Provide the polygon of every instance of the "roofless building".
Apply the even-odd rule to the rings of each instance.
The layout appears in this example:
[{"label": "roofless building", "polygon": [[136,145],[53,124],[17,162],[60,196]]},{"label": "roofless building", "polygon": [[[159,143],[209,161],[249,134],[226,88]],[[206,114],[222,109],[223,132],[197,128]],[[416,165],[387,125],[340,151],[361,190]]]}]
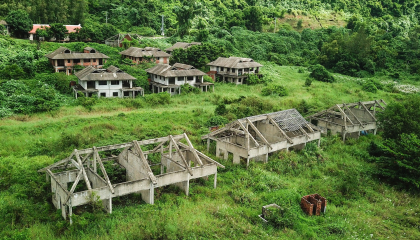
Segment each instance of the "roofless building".
[{"label": "roofless building", "polygon": [[312,123],[323,129],[325,133],[329,132],[333,135],[340,133],[344,142],[347,135],[348,136],[358,138],[361,131],[367,131],[372,130],[375,135],[378,127],[377,124],[377,120],[375,116],[378,110],[380,111],[385,110],[386,104],[383,99],[378,100],[362,102],[337,104],[328,109],[315,114],[308,117]]},{"label": "roofless building", "polygon": [[[51,182],[52,202],[57,209],[61,209],[62,215],[65,220],[68,215],[71,222],[72,207],[83,205],[90,203],[93,195],[98,197],[102,202],[104,208],[108,213],[112,213],[112,198],[134,193],[141,193],[141,197],[146,203],[154,204],[154,189],[169,185],[176,185],[188,195],[189,191],[189,180],[214,175],[214,188],[216,188],[218,166],[224,168],[224,166],[195,149],[185,133],[184,134],[140,141],[97,147],[80,150],[75,149],[68,158],[62,160],[38,171],[46,173],[47,180]],[[104,166],[106,161],[111,161],[126,170],[126,181],[118,183],[112,182]],[[81,181],[86,189],[76,192],[76,188]],[[157,163],[149,159],[159,159]],[[150,150],[146,150],[148,145]],[[116,157],[116,152],[120,152]]]},{"label": "roofless building", "polygon": [[229,153],[233,155],[233,164],[239,164],[243,158],[247,165],[249,165],[250,160],[261,161],[268,162],[268,154],[282,150],[287,150],[290,148],[301,149],[305,146],[307,142],[318,140],[318,146],[321,135],[320,130],[312,124],[306,121],[296,109],[287,110],[254,116],[236,120],[226,125],[222,128],[212,132],[202,137],[202,139],[207,139],[207,149],[209,152],[210,144],[210,140],[216,141],[216,156],[220,158],[221,154],[227,161]]}]

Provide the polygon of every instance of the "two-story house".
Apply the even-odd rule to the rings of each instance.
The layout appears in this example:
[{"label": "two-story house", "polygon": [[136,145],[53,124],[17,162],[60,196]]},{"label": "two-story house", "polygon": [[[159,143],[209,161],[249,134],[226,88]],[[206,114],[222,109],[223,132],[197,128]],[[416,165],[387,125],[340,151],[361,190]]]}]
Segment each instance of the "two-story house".
[{"label": "two-story house", "polygon": [[168,64],[169,62],[169,58],[171,55],[165,52],[158,48],[149,47],[141,48],[135,47],[131,47],[119,53],[121,54],[123,58],[127,58],[130,59],[136,64],[147,61],[152,61],[156,63]]},{"label": "two-story house", "polygon": [[61,47],[53,52],[44,56],[49,59],[55,70],[55,72],[64,72],[68,75],[72,74],[74,66],[79,65],[85,67],[91,66],[95,68],[102,68],[106,61],[109,57],[104,54],[100,53],[94,49],[89,47],[84,48],[84,53],[72,52],[69,48]]},{"label": "two-story house", "polygon": [[256,62],[250,58],[230,57],[228,58],[220,57],[214,61],[207,64],[210,68],[210,70],[207,74],[214,80],[216,79],[216,76],[219,76],[223,82],[229,82],[237,84],[245,84],[249,74],[256,74],[260,76],[259,72],[262,65]]},{"label": "two-story house", "polygon": [[133,81],[137,79],[124,72],[120,69],[114,66],[110,66],[106,69],[97,69],[92,66],[85,67],[86,68],[75,73],[79,80],[79,84],[78,84],[73,87],[77,99],[77,93],[80,92],[84,94],[88,97],[92,96],[96,93],[98,97],[129,97],[133,98],[139,95],[143,96],[145,91],[140,87],[133,87]]},{"label": "two-story house", "polygon": [[[28,32],[29,36],[29,40],[35,40],[37,39],[36,30],[41,28],[42,29],[46,29],[50,27],[50,25],[48,24],[33,24],[33,26],[32,30]],[[68,33],[75,33],[81,29],[82,28],[80,24],[76,25],[64,25],[67,30]],[[68,41],[70,40],[68,35],[66,35],[64,39],[60,39],[58,40]],[[52,41],[56,41],[58,39],[53,38],[49,39]]]},{"label": "two-story house", "polygon": [[189,43],[183,42],[176,42],[174,45],[164,50],[167,52],[171,54],[172,53],[174,49],[182,48],[183,49],[187,49],[192,46],[197,45],[201,45],[201,42],[193,42]]},{"label": "two-story house", "polygon": [[190,65],[177,63],[172,66],[165,64],[158,64],[151,68],[146,70],[150,75],[150,84],[152,88],[153,93],[157,93],[166,91],[173,95],[181,92],[181,85],[188,84],[195,87],[199,87],[203,91],[208,91],[210,86],[213,86],[213,92],[214,90],[214,83],[204,82],[202,77],[206,74]]}]

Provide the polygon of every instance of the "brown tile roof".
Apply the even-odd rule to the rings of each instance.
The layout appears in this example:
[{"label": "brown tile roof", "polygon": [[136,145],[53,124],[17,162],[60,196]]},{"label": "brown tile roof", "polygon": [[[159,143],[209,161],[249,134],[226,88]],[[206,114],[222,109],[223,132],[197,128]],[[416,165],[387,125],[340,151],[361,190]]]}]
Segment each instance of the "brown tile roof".
[{"label": "brown tile roof", "polygon": [[[110,58],[104,54],[98,52],[94,53],[73,53],[67,48],[63,47],[59,47],[58,49],[44,56],[50,59],[105,59]],[[67,49],[69,52],[70,53],[64,53]]]},{"label": "brown tile roof", "polygon": [[193,69],[194,67],[190,65],[178,63],[176,63],[172,66],[179,69],[188,70]]},{"label": "brown tile roof", "polygon": [[124,72],[118,68],[114,66],[107,67],[109,68],[107,69],[97,69],[91,66],[90,66],[74,74],[78,77],[79,80],[84,81],[93,81],[114,80],[135,80],[136,78]]},{"label": "brown tile roof", "polygon": [[264,66],[256,62],[252,59],[250,58],[230,57],[228,58],[220,57],[214,61],[207,64],[207,65],[211,66],[215,66],[231,68],[246,68],[259,67]]},{"label": "brown tile roof", "polygon": [[[206,75],[205,73],[199,70],[194,68],[194,67],[189,65],[176,63],[173,67],[167,64],[158,64],[152,68],[146,69],[146,72],[166,77],[175,77],[180,76],[178,77],[187,76],[202,76]],[[180,65],[184,66],[188,66],[188,69],[184,70],[178,70],[176,66],[180,66]]]},{"label": "brown tile roof", "polygon": [[120,53],[120,54],[133,57],[142,57],[146,56],[151,57],[170,57],[171,55],[157,48],[148,47],[144,48],[131,47],[121,52]]},{"label": "brown tile roof", "polygon": [[176,43],[172,46],[164,50],[167,51],[173,51],[174,49],[181,48],[186,49],[194,45],[201,45],[201,42],[193,42],[189,43],[183,42],[178,42]]}]

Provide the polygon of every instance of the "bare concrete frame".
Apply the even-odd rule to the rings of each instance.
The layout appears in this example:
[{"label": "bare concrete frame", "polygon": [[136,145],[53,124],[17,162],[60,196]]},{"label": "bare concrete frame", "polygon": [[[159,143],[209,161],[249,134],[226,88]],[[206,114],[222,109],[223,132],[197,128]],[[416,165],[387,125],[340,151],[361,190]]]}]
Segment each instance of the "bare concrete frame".
[{"label": "bare concrete frame", "polygon": [[317,120],[317,126],[322,129],[325,134],[330,130],[332,135],[340,133],[344,142],[347,136],[358,138],[361,131],[373,130],[375,135],[378,127],[377,124],[377,120],[375,116],[378,110],[385,110],[386,104],[383,99],[363,102],[337,104],[328,109],[307,117],[310,121]]},{"label": "bare concrete frame", "polygon": [[233,153],[233,164],[239,164],[241,158],[245,158],[248,167],[250,160],[268,162],[268,154],[274,152],[282,150],[290,150],[288,148],[301,149],[310,141],[318,140],[318,146],[321,135],[320,130],[315,126],[305,120],[296,109],[290,109],[288,110],[276,112],[239,119],[228,124],[224,127],[210,133],[202,137],[203,140],[207,138],[207,151],[209,151],[210,144],[210,140],[216,141],[216,156],[219,157],[223,154],[224,159],[228,160],[228,153]]},{"label": "bare concrete frame", "polygon": [[[184,190],[187,196],[189,192],[189,180],[214,175],[214,188],[216,188],[217,178],[217,167],[225,167],[194,148],[185,132],[184,134],[140,141],[99,147],[81,150],[75,149],[68,158],[64,159],[38,171],[46,173],[47,181],[51,181],[52,201],[55,207],[62,210],[62,215],[65,220],[68,215],[71,223],[72,207],[88,204],[92,201],[92,196],[98,197],[102,202],[104,208],[108,213],[112,213],[112,198],[134,193],[141,193],[142,198],[146,203],[154,204],[154,189],[160,187],[173,184]],[[112,184],[103,165],[104,161],[114,161],[126,169],[127,182]],[[161,165],[160,175],[154,175],[151,169],[151,163],[147,160],[148,155],[154,153],[161,153],[161,162],[153,165]],[[100,153],[117,149],[123,149],[119,155],[105,158],[101,158]],[[84,181],[88,190],[79,192],[74,192],[79,181]],[[140,146],[159,144],[151,150],[143,151]],[[98,173],[98,168],[102,172],[103,178]],[[72,182],[70,189],[66,186]],[[186,145],[180,141],[185,139]]]}]

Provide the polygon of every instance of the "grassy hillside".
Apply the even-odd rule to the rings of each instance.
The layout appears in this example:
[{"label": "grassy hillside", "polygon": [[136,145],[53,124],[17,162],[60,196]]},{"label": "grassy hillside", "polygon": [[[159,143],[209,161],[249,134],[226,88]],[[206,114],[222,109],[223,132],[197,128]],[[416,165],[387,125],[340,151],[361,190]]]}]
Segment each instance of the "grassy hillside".
[{"label": "grassy hillside", "polygon": [[[263,73],[277,84],[285,86],[289,93],[287,97],[261,96],[262,84],[247,86],[216,83],[215,93],[190,94],[172,97],[169,104],[153,104],[141,99],[100,99],[90,111],[71,102],[58,110],[30,115],[14,115],[0,121],[0,224],[0,237],[6,239],[170,239],[248,238],[253,239],[358,239],[419,239],[419,194],[393,188],[374,175],[375,165],[366,161],[368,157],[367,148],[371,140],[381,140],[380,136],[367,135],[357,140],[349,139],[344,145],[337,136],[323,137],[320,148],[310,143],[304,151],[273,154],[267,164],[252,163],[249,168],[231,165],[231,160],[215,159],[225,165],[227,169],[219,169],[217,190],[212,188],[212,179],[190,181],[190,197],[174,186],[155,189],[155,205],[146,205],[138,194],[113,199],[113,213],[108,215],[87,207],[74,208],[74,223],[71,227],[52,206],[50,194],[50,186],[45,183],[45,176],[35,171],[68,156],[74,148],[78,149],[150,138],[186,132],[197,149],[207,152],[199,137],[208,132],[206,125],[217,104],[244,96],[251,100],[227,104],[228,109],[243,107],[254,109],[253,102],[265,104],[260,112],[276,111],[295,107],[306,115],[326,108],[335,103],[381,99],[387,102],[397,101],[405,94],[396,90],[410,83],[411,89],[418,87],[415,82],[401,80],[390,88],[371,93],[363,90],[362,85],[367,80],[335,74],[336,83],[313,82],[311,86],[303,87],[309,71],[302,67],[280,66],[264,61]],[[318,192],[329,200],[326,214],[318,217],[308,217],[300,209],[299,204],[301,196]],[[275,202],[287,210],[277,226],[262,223],[258,216],[262,206]],[[395,80],[378,77],[374,79],[386,83]],[[212,148],[209,156],[215,157]]]}]

